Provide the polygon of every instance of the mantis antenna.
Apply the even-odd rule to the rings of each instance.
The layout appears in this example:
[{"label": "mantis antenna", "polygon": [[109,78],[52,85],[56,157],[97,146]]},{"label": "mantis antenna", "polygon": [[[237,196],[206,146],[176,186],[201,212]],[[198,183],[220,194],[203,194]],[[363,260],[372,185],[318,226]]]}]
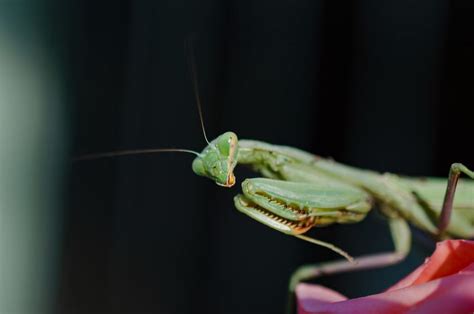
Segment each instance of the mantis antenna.
[{"label": "mantis antenna", "polygon": [[314,244],[322,246],[327,248],[339,254],[347,259],[350,263],[355,264],[357,263],[352,256],[351,256],[346,252],[341,249],[330,243],[326,242],[316,239],[308,237],[304,235],[299,234],[297,235],[293,235],[296,237]]},{"label": "mantis antenna", "polygon": [[[192,150],[187,149],[175,148],[158,148],[156,149],[149,149],[127,150],[109,152],[89,154],[73,158],[73,162],[80,161],[120,156],[129,155],[144,154],[148,154],[168,152],[179,152],[190,153],[200,157],[199,153]],[[199,93],[197,74],[196,64],[194,58],[192,46],[192,37],[185,42],[185,47],[187,51],[189,64],[191,68],[192,76],[193,87],[194,93],[199,115],[202,130],[205,141],[210,144],[207,137],[205,129]]]},{"label": "mantis antenna", "polygon": [[196,102],[200,119],[201,126],[204,138],[208,145],[209,144],[210,144],[207,137],[205,129],[203,116],[202,111],[202,107],[201,105],[199,91],[197,74],[196,63],[194,57],[192,43],[193,39],[192,37],[185,41],[186,48],[188,55],[188,60],[190,64],[192,75],[193,88]]},{"label": "mantis antenna", "polygon": [[84,155],[74,158],[73,157],[73,162],[78,161],[91,160],[95,159],[111,157],[128,155],[143,154],[147,154],[167,152],[179,152],[190,153],[199,156],[199,153],[191,150],[186,149],[170,148],[159,148],[157,149],[152,149],[130,150],[126,150],[109,152],[92,154]]}]

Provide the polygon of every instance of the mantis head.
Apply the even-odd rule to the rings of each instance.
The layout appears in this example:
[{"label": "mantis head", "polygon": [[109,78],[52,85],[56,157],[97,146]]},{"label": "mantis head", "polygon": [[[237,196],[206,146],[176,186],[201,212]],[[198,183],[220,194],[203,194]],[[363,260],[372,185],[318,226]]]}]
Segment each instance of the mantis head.
[{"label": "mantis head", "polygon": [[221,135],[209,143],[207,147],[195,158],[192,164],[192,169],[197,175],[206,177],[216,182],[218,185],[226,187],[232,187],[235,183],[235,178],[233,171],[237,163],[238,153],[238,139],[236,134],[232,132],[226,132]]}]

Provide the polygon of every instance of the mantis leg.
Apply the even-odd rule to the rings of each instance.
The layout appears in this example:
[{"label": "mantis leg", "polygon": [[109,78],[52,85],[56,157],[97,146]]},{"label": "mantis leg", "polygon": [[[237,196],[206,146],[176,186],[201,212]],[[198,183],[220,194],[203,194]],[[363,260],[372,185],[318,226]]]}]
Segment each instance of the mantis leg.
[{"label": "mantis leg", "polygon": [[357,270],[368,269],[382,267],[394,264],[404,259],[410,250],[411,242],[411,233],[407,222],[402,218],[397,217],[395,218],[389,218],[389,224],[391,233],[395,248],[394,252],[367,255],[356,258],[354,263],[344,260],[313,264],[304,265],[298,268],[290,277],[287,313],[292,313],[295,305],[294,302],[295,298],[294,294],[297,284],[302,281],[316,278],[321,276]]},{"label": "mantis leg", "polygon": [[453,204],[456,187],[461,173],[465,174],[474,180],[474,172],[470,170],[462,164],[458,163],[451,164],[451,167],[449,173],[448,182],[444,199],[441,213],[439,217],[438,231],[438,235],[441,236],[446,229],[449,224],[450,219],[453,207]]}]

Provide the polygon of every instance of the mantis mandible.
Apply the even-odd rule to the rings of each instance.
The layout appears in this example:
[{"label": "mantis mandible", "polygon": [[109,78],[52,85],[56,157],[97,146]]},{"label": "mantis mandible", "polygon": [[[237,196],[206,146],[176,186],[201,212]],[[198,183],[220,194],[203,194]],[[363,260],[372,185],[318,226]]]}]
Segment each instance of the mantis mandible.
[{"label": "mantis mandible", "polygon": [[[263,177],[242,180],[242,193],[234,196],[234,205],[241,212],[269,227],[286,234],[315,244],[324,246],[344,256],[344,260],[302,266],[293,273],[289,285],[289,292],[291,297],[298,282],[324,275],[353,270],[386,266],[401,261],[410,250],[411,236],[408,223],[438,238],[474,238],[474,181],[458,178],[463,173],[474,180],[474,172],[460,163],[452,163],[447,180],[439,178],[412,178],[360,169],[346,165],[288,146],[274,145],[259,141],[239,139],[234,132],[226,132],[209,142],[204,127],[198,91],[195,64],[191,62],[194,88],[202,129],[207,145],[200,153],[185,149],[155,149],[135,150],[86,155],[75,160],[80,160],[142,153],[185,152],[196,155],[191,167],[195,174],[211,179],[220,186],[231,188],[236,182],[233,169],[238,165],[249,166]],[[387,218],[395,251],[359,257],[355,259],[338,247],[306,235],[311,228],[336,224],[356,223],[364,219],[374,205]]]}]

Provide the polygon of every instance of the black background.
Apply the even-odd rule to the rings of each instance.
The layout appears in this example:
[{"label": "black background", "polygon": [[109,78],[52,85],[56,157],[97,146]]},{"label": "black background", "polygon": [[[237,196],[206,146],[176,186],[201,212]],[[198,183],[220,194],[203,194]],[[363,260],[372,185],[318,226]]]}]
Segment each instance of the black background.
[{"label": "black background", "polygon": [[[38,9],[47,42],[62,64],[68,111],[70,156],[120,149],[179,147],[199,150],[204,147],[184,45],[191,36],[196,38],[194,45],[206,129],[211,138],[232,129],[238,136],[297,147],[356,166],[405,174],[446,176],[451,162],[459,161],[474,166],[472,146],[474,47],[472,1],[419,0],[365,1],[126,1],[111,1],[84,1],[74,4],[56,1]],[[232,198],[240,188],[224,189],[191,173],[191,154],[164,154],[107,159],[78,163],[64,169],[68,193],[65,197],[58,273],[59,285],[55,300],[57,313],[274,313],[283,312],[288,276],[300,264],[338,258],[336,254],[268,229],[234,210]],[[383,290],[418,265],[433,250],[433,243],[416,233],[413,251],[405,263],[385,269],[342,275],[317,280],[352,297]],[[392,249],[385,221],[372,214],[364,222],[355,225],[335,226],[316,230],[313,235],[338,245],[354,255]],[[237,169],[237,180],[253,175],[247,169]]]}]

